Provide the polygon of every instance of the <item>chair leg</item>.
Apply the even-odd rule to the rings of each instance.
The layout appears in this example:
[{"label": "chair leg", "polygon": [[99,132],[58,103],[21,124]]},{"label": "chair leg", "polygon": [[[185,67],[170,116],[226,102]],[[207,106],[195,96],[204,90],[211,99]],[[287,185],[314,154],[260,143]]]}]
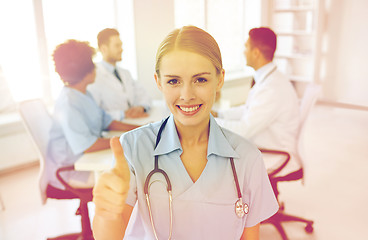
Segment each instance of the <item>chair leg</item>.
[{"label": "chair leg", "polygon": [[90,221],[88,209],[88,202],[81,201],[79,209],[79,213],[81,216],[81,220],[82,232],[83,240],[92,240],[94,239],[93,236]]},{"label": "chair leg", "polygon": [[280,212],[276,214],[279,219],[280,222],[296,221],[300,222],[304,222],[304,223],[312,225],[313,223],[313,221],[309,220],[299,217],[287,214],[283,212]]},{"label": "chair leg", "polygon": [[283,212],[281,212],[277,214],[277,218],[278,217],[280,222],[286,222],[293,221],[306,223],[305,231],[308,233],[312,233],[314,229],[313,230],[313,225],[314,221],[305,219],[300,217],[295,216],[287,214]]},{"label": "chair leg", "polygon": [[47,238],[47,240],[94,240],[91,228],[89,215],[88,206],[88,202],[84,201],[81,200],[80,205],[76,212],[76,215],[80,215],[81,217],[81,226],[82,230],[81,233],[66,234],[64,235],[52,238]]},{"label": "chair leg", "polygon": [[81,234],[82,233],[76,233],[72,234],[68,234],[52,238],[47,238],[47,240],[84,240]]},{"label": "chair leg", "polygon": [[283,240],[288,240],[288,238],[284,229],[282,225],[281,226],[281,221],[279,221],[279,219],[275,216],[279,213],[277,213],[270,218],[262,222],[262,224],[267,223],[271,224],[276,228]]},{"label": "chair leg", "polygon": [[293,221],[306,223],[305,231],[308,233],[312,233],[313,231],[313,221],[309,220],[299,217],[287,214],[282,211],[278,211],[277,213],[270,218],[262,222],[263,223],[269,223],[275,226],[276,230],[277,229],[281,236],[283,240],[287,240],[288,239],[284,229],[283,228],[281,224],[282,222],[286,222]]},{"label": "chair leg", "polygon": [[283,240],[288,240],[288,238],[285,231],[282,226],[280,222],[274,222],[272,223],[278,231],[281,236]]}]

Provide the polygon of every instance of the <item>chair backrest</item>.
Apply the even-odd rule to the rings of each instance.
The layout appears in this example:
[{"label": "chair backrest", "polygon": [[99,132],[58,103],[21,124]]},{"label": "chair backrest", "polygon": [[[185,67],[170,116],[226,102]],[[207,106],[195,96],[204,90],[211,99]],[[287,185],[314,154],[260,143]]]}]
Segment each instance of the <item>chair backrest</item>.
[{"label": "chair backrest", "polygon": [[30,100],[24,101],[19,104],[19,111],[22,118],[24,124],[26,128],[37,148],[39,155],[40,161],[39,184],[42,199],[42,203],[45,204],[47,199],[46,194],[46,190],[48,182],[45,170],[47,147],[49,139],[49,134],[51,127],[52,123],[52,119],[44,103],[41,99],[34,99]]},{"label": "chair backrest", "polygon": [[299,111],[300,115],[300,122],[297,135],[297,145],[296,147],[297,151],[296,155],[297,159],[303,167],[304,171],[304,175],[305,175],[307,164],[304,159],[303,149],[304,149],[303,145],[302,136],[305,128],[305,124],[308,117],[312,109],[316,102],[321,89],[321,86],[314,83],[309,83],[306,88],[300,103],[300,107]]}]

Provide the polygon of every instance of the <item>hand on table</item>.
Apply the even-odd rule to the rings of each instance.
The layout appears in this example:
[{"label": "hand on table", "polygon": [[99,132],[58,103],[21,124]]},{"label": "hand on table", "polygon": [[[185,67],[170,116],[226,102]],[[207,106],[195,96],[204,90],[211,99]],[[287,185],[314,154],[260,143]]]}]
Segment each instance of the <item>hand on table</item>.
[{"label": "hand on table", "polygon": [[126,111],[125,112],[125,117],[130,118],[135,118],[148,117],[148,114],[145,112],[143,107],[141,106],[137,106],[130,108]]}]

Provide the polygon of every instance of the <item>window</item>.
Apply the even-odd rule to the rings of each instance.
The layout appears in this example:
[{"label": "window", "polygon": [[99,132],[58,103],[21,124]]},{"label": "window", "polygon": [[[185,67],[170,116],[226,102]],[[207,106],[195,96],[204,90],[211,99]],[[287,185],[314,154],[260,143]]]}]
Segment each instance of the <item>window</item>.
[{"label": "window", "polygon": [[[51,56],[56,46],[68,39],[75,39],[83,41],[88,41],[92,47],[98,48],[97,41],[97,36],[98,32],[105,28],[109,27],[117,28],[120,33],[124,48],[123,59],[122,65],[131,70],[133,76],[136,71],[135,63],[134,38],[127,36],[134,36],[131,31],[134,31],[133,26],[132,4],[132,1],[102,0],[52,0],[54,1],[43,0],[43,6],[45,30],[45,34],[47,41],[47,50],[49,58],[50,75],[53,98],[56,98],[63,83],[59,80],[59,76],[55,72]],[[102,59],[101,55],[98,53],[94,61],[98,61]],[[130,61],[123,61],[126,57]],[[118,27],[123,25],[125,27]],[[129,64],[124,64],[126,62]]]},{"label": "window", "polygon": [[34,11],[32,1],[28,0],[19,0],[15,1],[0,1],[0,28],[2,32],[1,34],[0,55],[0,65],[3,71],[3,77],[7,82],[9,89],[15,101],[19,101],[40,96],[43,90],[41,82],[41,77],[39,61],[39,56],[37,46],[37,38],[34,17]]},{"label": "window", "polygon": [[237,75],[250,70],[246,65],[243,54],[244,50],[244,46],[249,30],[254,27],[259,27],[261,23],[261,1],[243,0],[175,0],[175,26],[180,27],[187,25],[194,25],[204,29],[210,33],[217,41],[221,50],[224,68],[226,72],[226,76]]},{"label": "window", "polygon": [[[120,64],[131,72],[134,78],[136,74],[136,66],[134,36],[133,1],[101,0],[26,0],[9,1],[0,1],[0,26],[2,30],[2,37],[0,47],[0,65],[3,70],[3,75],[7,82],[11,93],[16,102],[33,98],[42,98],[49,102],[56,98],[62,86],[59,76],[55,73],[51,54],[57,45],[64,42],[68,39],[75,39],[88,42],[97,49],[97,33],[104,28],[113,27],[119,30],[124,47],[123,60]],[[101,56],[97,54],[95,61],[100,61]]]}]

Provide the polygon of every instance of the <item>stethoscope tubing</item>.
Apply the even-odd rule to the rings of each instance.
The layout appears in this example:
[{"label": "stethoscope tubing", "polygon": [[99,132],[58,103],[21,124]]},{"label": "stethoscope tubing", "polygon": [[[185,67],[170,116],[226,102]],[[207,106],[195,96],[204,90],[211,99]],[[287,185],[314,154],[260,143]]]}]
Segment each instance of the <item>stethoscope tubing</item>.
[{"label": "stethoscope tubing", "polygon": [[158,156],[155,156],[155,166],[153,170],[147,175],[144,187],[144,192],[145,194],[149,194],[148,192],[149,184],[151,177],[156,173],[161,173],[164,177],[166,181],[167,185],[167,191],[172,191],[172,187],[171,182],[166,172],[158,167]]},{"label": "stethoscope tubing", "polygon": [[[168,239],[170,240],[172,236],[173,217],[172,214],[172,187],[171,182],[166,172],[158,167],[158,157],[159,156],[155,155],[154,168],[147,176],[145,181],[144,188],[144,192],[146,199],[150,220],[154,235],[156,240],[158,240],[158,238],[156,230],[154,223],[154,219],[153,219],[151,207],[149,195],[149,188],[150,184],[149,183],[152,176],[156,173],[161,173],[164,177],[166,181],[167,185],[167,190],[169,197],[169,202],[170,222],[169,235]],[[155,150],[161,138],[161,134],[169,118],[168,116],[161,125],[156,139]]]},{"label": "stethoscope tubing", "polygon": [[[160,169],[158,165],[158,155],[155,155],[154,165],[154,169],[147,175],[144,186],[144,192],[146,199],[147,204],[151,223],[154,235],[156,240],[158,240],[157,232],[156,231],[152,214],[150,201],[149,194],[150,179],[154,174],[159,173],[163,175],[167,184],[167,190],[169,197],[169,203],[170,221],[169,240],[171,239],[172,235],[173,216],[172,215],[172,203],[173,199],[172,196],[172,187],[171,182],[167,174],[164,170]],[[242,202],[242,196],[236,171],[234,161],[232,157],[230,157],[230,162],[236,188],[238,199],[236,203],[236,208],[240,206],[241,209],[245,209]],[[161,134],[169,118],[168,116],[163,122],[160,127],[159,131],[157,135],[155,147],[155,150],[161,138]],[[243,217],[245,214],[239,215],[236,210],[238,217]],[[245,205],[248,210],[247,203]]]}]

